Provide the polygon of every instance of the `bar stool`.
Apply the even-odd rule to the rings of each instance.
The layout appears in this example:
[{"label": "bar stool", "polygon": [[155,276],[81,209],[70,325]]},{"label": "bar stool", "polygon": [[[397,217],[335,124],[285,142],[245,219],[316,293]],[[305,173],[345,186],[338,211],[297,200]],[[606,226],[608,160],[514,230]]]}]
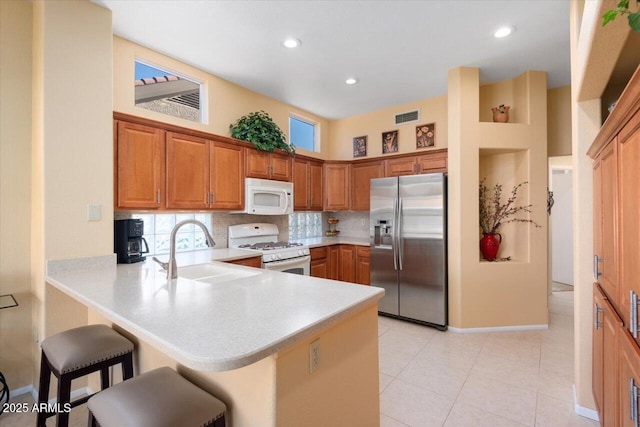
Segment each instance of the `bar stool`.
[{"label": "bar stool", "polygon": [[224,427],[226,407],[224,403],[191,383],[169,367],[163,367],[143,374],[114,386],[93,396],[88,403],[90,427],[202,427]]},{"label": "bar stool", "polygon": [[[42,342],[41,366],[38,401],[39,406],[48,401],[51,374],[53,373],[58,379],[57,399],[58,403],[57,422],[57,427],[67,427],[69,420],[69,412],[65,411],[64,404],[69,403],[71,408],[75,407],[88,401],[91,396],[87,396],[70,402],[71,380],[99,371],[101,378],[101,389],[109,388],[109,367],[122,363],[123,381],[133,377],[133,344],[128,340],[106,325],[90,325],[69,330],[49,337]],[[44,427],[46,419],[57,414],[53,412],[39,412],[37,416],[37,427]]]}]

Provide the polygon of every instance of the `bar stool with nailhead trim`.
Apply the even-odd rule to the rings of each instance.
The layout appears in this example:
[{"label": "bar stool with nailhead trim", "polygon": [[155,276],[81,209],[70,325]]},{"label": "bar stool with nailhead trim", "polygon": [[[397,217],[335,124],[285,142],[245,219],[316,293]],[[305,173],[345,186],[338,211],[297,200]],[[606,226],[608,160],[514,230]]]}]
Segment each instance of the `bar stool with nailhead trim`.
[{"label": "bar stool with nailhead trim", "polygon": [[57,427],[68,427],[69,413],[63,409],[68,402],[72,408],[89,401],[90,395],[70,402],[71,380],[100,370],[102,391],[109,387],[109,367],[122,363],[123,381],[133,377],[133,344],[128,340],[106,325],[89,325],[65,331],[47,338],[42,343],[41,365],[38,400],[38,406],[47,403],[49,392],[51,373],[58,378],[58,390],[57,394],[58,412],[49,412],[39,411],[37,417],[37,427],[44,427],[47,418],[57,414]]},{"label": "bar stool with nailhead trim", "polygon": [[226,407],[224,403],[185,379],[171,368],[163,367],[140,375],[132,379],[115,385],[110,388],[95,395],[88,401],[89,417],[89,427],[203,427],[224,427]]}]

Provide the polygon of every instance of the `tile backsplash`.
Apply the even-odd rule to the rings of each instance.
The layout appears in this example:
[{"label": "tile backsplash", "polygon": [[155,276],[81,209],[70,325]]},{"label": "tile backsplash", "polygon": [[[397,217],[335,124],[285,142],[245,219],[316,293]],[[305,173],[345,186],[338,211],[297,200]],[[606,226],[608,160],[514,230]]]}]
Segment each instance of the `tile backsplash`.
[{"label": "tile backsplash", "polygon": [[335,217],[340,220],[336,227],[340,232],[340,236],[359,238],[369,238],[369,211],[365,212],[333,212],[327,215],[327,219],[329,215]]}]

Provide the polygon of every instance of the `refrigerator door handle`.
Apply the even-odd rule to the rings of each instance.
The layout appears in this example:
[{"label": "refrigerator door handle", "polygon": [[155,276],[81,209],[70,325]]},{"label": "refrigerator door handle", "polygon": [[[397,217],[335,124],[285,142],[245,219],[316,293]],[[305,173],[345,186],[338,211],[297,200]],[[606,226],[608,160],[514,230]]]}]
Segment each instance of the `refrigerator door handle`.
[{"label": "refrigerator door handle", "polygon": [[398,201],[397,196],[394,200],[394,225],[392,231],[392,240],[393,254],[394,266],[394,270],[398,270],[397,241],[397,223]]},{"label": "refrigerator door handle", "polygon": [[404,249],[403,251],[404,243],[402,235],[402,218],[403,212],[402,214],[403,206],[402,197],[399,197],[398,208],[397,237],[398,235],[398,258],[399,270],[403,270]]}]

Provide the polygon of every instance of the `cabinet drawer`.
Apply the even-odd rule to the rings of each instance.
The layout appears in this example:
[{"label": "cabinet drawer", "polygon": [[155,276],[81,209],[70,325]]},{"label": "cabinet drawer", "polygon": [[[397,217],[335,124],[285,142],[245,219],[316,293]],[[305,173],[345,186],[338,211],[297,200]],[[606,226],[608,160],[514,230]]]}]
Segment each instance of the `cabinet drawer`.
[{"label": "cabinet drawer", "polygon": [[364,257],[369,258],[370,256],[370,247],[360,246],[356,246],[356,251],[357,257]]},{"label": "cabinet drawer", "polygon": [[319,247],[317,248],[311,248],[310,250],[311,260],[324,259],[327,257],[327,247]]}]

